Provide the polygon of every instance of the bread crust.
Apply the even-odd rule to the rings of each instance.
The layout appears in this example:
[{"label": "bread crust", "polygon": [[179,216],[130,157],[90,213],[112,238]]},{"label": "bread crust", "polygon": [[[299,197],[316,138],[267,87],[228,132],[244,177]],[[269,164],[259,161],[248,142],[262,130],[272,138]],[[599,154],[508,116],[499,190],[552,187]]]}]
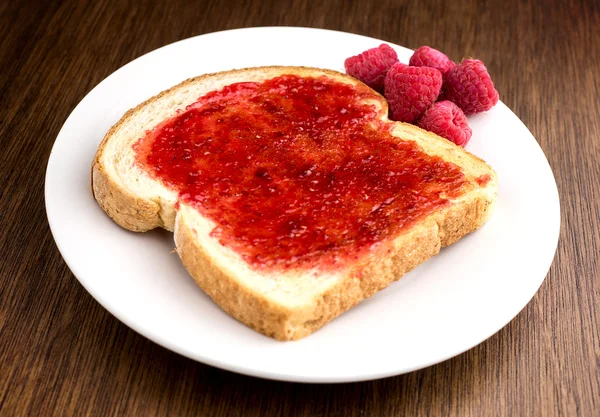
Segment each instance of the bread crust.
[{"label": "bread crust", "polygon": [[[92,166],[92,188],[94,197],[103,209],[117,224],[131,231],[142,232],[158,227],[173,231],[177,251],[184,265],[201,289],[207,294],[228,314],[261,333],[279,340],[296,340],[313,332],[358,303],[384,288],[424,261],[437,254],[441,247],[448,246],[481,226],[491,215],[496,195],[497,181],[495,172],[482,160],[431,133],[410,125],[398,124],[399,129],[405,129],[416,136],[430,138],[437,145],[449,148],[446,160],[474,168],[469,178],[483,173],[491,176],[486,186],[471,192],[472,197],[432,214],[393,240],[382,242],[370,253],[344,270],[334,284],[305,305],[293,307],[278,303],[262,293],[260,289],[245,285],[234,274],[220,266],[218,261],[213,258],[187,218],[179,212],[175,215],[168,214],[159,200],[140,197],[120,183],[105,165],[104,155],[107,145],[121,128],[127,125],[138,112],[145,111],[156,102],[192,85],[228,75],[239,76],[242,81],[246,71],[280,72],[313,75],[317,72],[330,75],[338,79],[347,77],[334,71],[297,67],[264,67],[260,69],[244,69],[204,75],[187,80],[147,100],[125,114],[108,132],[100,145]],[[381,96],[383,110],[387,113],[387,104]],[[348,81],[360,83],[353,79]]]}]

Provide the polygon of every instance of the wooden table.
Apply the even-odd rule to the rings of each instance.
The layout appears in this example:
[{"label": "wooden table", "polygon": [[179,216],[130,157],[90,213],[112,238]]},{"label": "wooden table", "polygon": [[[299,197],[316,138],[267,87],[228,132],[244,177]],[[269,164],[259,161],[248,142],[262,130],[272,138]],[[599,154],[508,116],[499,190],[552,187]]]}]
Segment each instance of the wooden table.
[{"label": "wooden table", "polygon": [[[250,0],[239,3],[219,1],[132,3],[123,1],[5,2],[0,2],[0,416],[280,416],[487,416],[600,416],[600,54],[600,4],[595,0],[501,1],[354,1]],[[87,294],[65,265],[51,237],[45,214],[43,189],[46,164],[53,141],[73,107],[103,78],[138,56],[169,43],[195,35],[232,28],[270,25],[290,25],[328,28],[372,36],[412,48],[427,44],[442,50],[455,60],[472,55],[486,62],[504,102],[521,118],[539,141],[554,171],[562,202],[561,238],[554,263],[538,294],[508,326],[476,348],[436,366],[405,375],[370,382],[334,385],[309,385],[268,381],[234,374],[189,360],[154,344],[117,321]]]}]

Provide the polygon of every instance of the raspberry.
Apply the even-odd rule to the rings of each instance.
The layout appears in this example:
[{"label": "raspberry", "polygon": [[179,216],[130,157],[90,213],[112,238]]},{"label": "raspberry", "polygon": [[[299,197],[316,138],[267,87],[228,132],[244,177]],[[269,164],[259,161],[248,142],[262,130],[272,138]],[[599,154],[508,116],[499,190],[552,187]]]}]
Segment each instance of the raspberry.
[{"label": "raspberry", "polygon": [[445,100],[436,103],[428,109],[419,121],[418,125],[423,128],[447,139],[460,146],[464,147],[470,139],[472,134],[472,130],[468,125],[466,117],[462,110],[455,103]]},{"label": "raspberry", "polygon": [[347,73],[363,82],[378,92],[383,92],[385,75],[394,63],[398,62],[397,52],[387,44],[383,44],[378,47],[367,50],[360,54],[346,59],[344,65]]},{"label": "raspberry", "polygon": [[497,91],[485,66],[482,61],[474,59],[466,59],[452,69],[446,74],[444,86],[446,99],[450,100],[460,107],[466,115],[474,114],[486,111],[490,109],[498,102],[499,96]]},{"label": "raspberry", "polygon": [[398,63],[393,65],[386,75],[384,86],[385,96],[389,104],[391,119],[398,121],[411,123],[417,120],[425,111],[429,107],[436,101],[442,85],[442,75],[437,69],[428,67],[418,67],[408,66],[402,63]]},{"label": "raspberry", "polygon": [[409,61],[409,66],[425,66],[435,68],[439,70],[444,75],[451,69],[457,65],[443,53],[435,49],[428,46],[423,46],[414,51]]}]

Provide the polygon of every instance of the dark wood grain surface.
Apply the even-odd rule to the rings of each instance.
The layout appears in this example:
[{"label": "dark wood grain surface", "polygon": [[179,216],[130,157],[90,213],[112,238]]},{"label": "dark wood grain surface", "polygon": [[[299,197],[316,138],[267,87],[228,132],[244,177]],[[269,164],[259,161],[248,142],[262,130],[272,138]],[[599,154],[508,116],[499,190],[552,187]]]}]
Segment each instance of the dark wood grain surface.
[{"label": "dark wood grain surface", "polygon": [[[134,2],[98,0],[94,1],[0,2],[0,416],[10,416],[431,416],[600,416],[600,3],[595,0],[502,1],[434,0],[406,1],[303,1],[283,0]],[[561,237],[554,263],[541,289],[523,311],[503,330],[472,350],[436,366],[404,375],[371,382],[331,385],[283,383],[242,376],[200,364],[159,347],[121,324],[88,295],[66,266],[53,242],[45,216],[43,189],[46,164],[54,140],[72,109],[98,82],[126,63],[149,51],[187,37],[225,29],[268,25],[284,25],[328,28],[372,36],[412,48],[427,44],[447,52],[455,60],[472,55],[486,62],[504,102],[522,119],[537,139],[553,167],[561,198],[562,218]]]}]

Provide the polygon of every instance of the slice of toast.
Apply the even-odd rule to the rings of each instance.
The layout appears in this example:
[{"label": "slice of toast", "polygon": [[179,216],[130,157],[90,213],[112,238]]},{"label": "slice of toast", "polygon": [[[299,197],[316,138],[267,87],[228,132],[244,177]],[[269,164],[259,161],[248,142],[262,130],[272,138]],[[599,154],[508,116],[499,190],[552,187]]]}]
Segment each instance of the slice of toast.
[{"label": "slice of toast", "polygon": [[[354,78],[334,71],[301,67],[259,67],[205,75],[187,80],[128,111],[109,131],[100,145],[92,167],[92,184],[94,197],[109,216],[124,229],[141,232],[160,227],[173,231],[177,252],[194,280],[224,311],[255,330],[279,340],[295,340],[308,335],[348,309],[382,289],[447,246],[480,227],[491,215],[497,192],[497,175],[485,162],[447,140],[410,124],[391,122],[387,119],[387,104],[384,98]],[[366,181],[384,168],[381,164],[359,170],[345,169],[362,186],[351,188],[335,202],[343,207],[319,214],[305,193],[316,191],[315,201],[324,202],[329,188],[307,188],[306,176],[315,165],[298,166],[299,176],[280,177],[278,185],[287,181],[286,197],[256,198],[246,196],[265,191],[257,180],[238,176],[257,166],[237,160],[239,171],[226,171],[226,158],[192,162],[199,175],[213,175],[222,171],[239,177],[232,185],[259,184],[250,190],[237,190],[236,198],[215,182],[206,183],[198,193],[206,192],[211,197],[203,202],[186,193],[190,186],[162,174],[154,156],[181,145],[164,142],[164,132],[193,109],[200,111],[215,103],[214,111],[223,113],[223,119],[232,128],[232,112],[247,108],[248,97],[235,101],[238,87],[254,89],[283,78],[313,82],[315,101],[332,104],[341,95],[320,91],[321,83],[356,92],[365,121],[345,118],[346,109],[341,109],[339,118],[327,123],[329,131],[306,133],[295,119],[296,113],[313,114],[316,125],[319,114],[314,101],[310,109],[297,100],[290,102],[296,93],[281,89],[264,95],[281,105],[269,123],[253,112],[242,118],[243,128],[223,130],[212,125],[207,128],[220,135],[223,143],[252,144],[247,132],[258,138],[262,129],[273,134],[275,124],[288,123],[288,132],[304,133],[273,146],[263,141],[260,149],[269,148],[269,156],[259,155],[277,170],[293,170],[298,161],[321,161],[330,171],[321,173],[331,179],[342,164],[333,165],[332,159],[342,158],[345,167],[351,167],[353,155],[362,152],[358,162],[368,164],[374,152],[377,160],[400,164],[405,173],[391,180],[398,195],[385,194],[380,183]],[[281,223],[289,220],[280,201],[291,201],[295,192],[306,204],[302,219],[313,219],[299,233],[283,236]],[[378,148],[364,149],[370,138],[359,136],[365,132],[384,139],[385,150],[378,154]],[[442,191],[435,187],[447,180],[446,169],[456,179]],[[338,226],[344,222],[350,226],[349,238]],[[404,149],[403,161],[395,155],[394,146]],[[249,243],[244,233],[265,239]],[[299,236],[304,230],[314,237],[303,240]],[[375,216],[373,222],[362,219],[364,213]],[[216,154],[227,152],[227,146],[221,146]],[[335,154],[327,145],[336,143]],[[346,134],[356,140],[339,139]],[[218,100],[231,100],[221,107]],[[163,149],[157,146],[160,133]],[[319,232],[323,228],[335,236]],[[371,225],[366,237],[365,224]]]}]

